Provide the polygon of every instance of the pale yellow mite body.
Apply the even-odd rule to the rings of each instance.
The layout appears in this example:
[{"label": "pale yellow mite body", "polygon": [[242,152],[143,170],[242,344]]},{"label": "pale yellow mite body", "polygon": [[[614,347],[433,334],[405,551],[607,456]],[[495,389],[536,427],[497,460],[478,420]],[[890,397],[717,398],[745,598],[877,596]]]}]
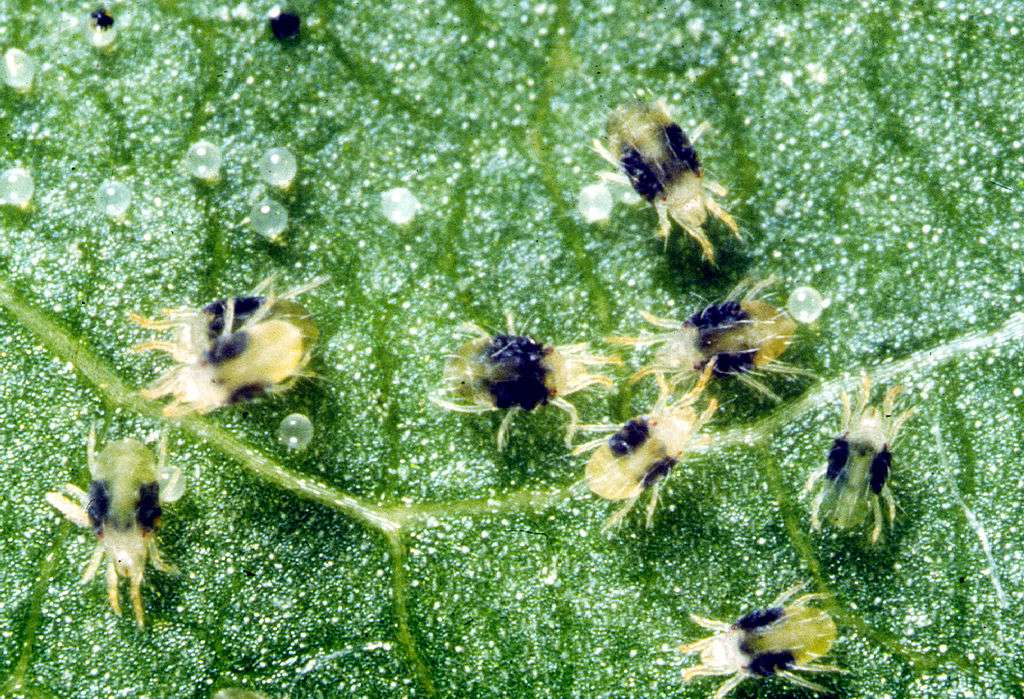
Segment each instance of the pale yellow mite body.
[{"label": "pale yellow mite body", "polygon": [[170,354],[178,363],[141,394],[150,400],[171,396],[172,400],[163,410],[167,416],[178,416],[192,412],[203,414],[224,406],[253,399],[259,395],[279,393],[288,390],[299,377],[310,375],[306,371],[319,332],[307,311],[292,299],[319,284],[320,280],[281,296],[263,293],[270,285],[269,278],[249,295],[217,300],[200,309],[165,310],[163,319],[151,320],[134,315],[132,319],[142,327],[173,332],[171,341],[152,341],[138,345],[134,351],[156,350]]},{"label": "pale yellow mite body", "polygon": [[[739,238],[739,231],[735,220],[714,200],[712,195],[725,196],[728,192],[719,184],[705,179],[702,166],[692,142],[672,118],[665,103],[660,101],[651,104],[639,103],[621,107],[613,111],[608,118],[607,145],[595,140],[592,144],[598,153],[617,170],[600,174],[602,178],[630,186],[655,207],[659,218],[658,236],[668,242],[673,220],[699,244],[706,259],[714,263],[714,249],[703,228],[709,213],[720,220]],[[692,134],[695,143],[709,127],[703,122]]]},{"label": "pale yellow mite body", "polygon": [[717,378],[734,377],[745,385],[774,400],[780,399],[759,377],[768,373],[799,375],[808,373],[778,360],[792,342],[796,324],[786,312],[776,308],[758,296],[775,281],[770,278],[756,284],[748,280],[738,284],[724,301],[703,308],[684,321],[661,318],[645,312],[641,314],[646,321],[662,331],[634,337],[611,337],[606,340],[613,344],[655,349],[652,361],[631,377],[634,381],[648,375],[663,376],[674,386],[692,381],[713,361],[713,375]]},{"label": "pale yellow mite body", "polygon": [[683,654],[700,653],[700,663],[683,671],[683,679],[687,682],[706,676],[732,676],[714,693],[714,699],[722,699],[747,678],[777,676],[804,688],[819,692],[828,692],[826,688],[801,676],[796,672],[843,672],[839,667],[817,663],[817,659],[829,653],[837,634],[835,623],[826,612],[807,605],[824,596],[820,594],[803,595],[786,606],[787,601],[804,586],[798,585],[779,596],[768,608],[752,611],[731,624],[690,614],[690,618],[695,624],[715,632],[713,636],[679,647]]},{"label": "pale yellow mite body", "polygon": [[83,576],[83,582],[92,581],[105,555],[107,559],[106,580],[110,605],[117,615],[121,613],[118,588],[119,575],[128,578],[132,605],[137,623],[141,628],[144,624],[141,587],[147,560],[159,571],[175,572],[174,568],[163,561],[156,543],[155,534],[162,512],[161,505],[177,500],[181,492],[176,483],[167,483],[162,488],[158,485],[159,473],[166,468],[166,441],[161,440],[158,459],[154,459],[152,451],[135,439],[126,439],[110,442],[97,455],[95,432],[91,430],[87,445],[87,455],[91,481],[88,494],[70,483],[63,488],[74,500],[55,492],[48,493],[46,499],[68,519],[79,526],[91,528],[99,541]]},{"label": "pale yellow mite body", "polygon": [[717,400],[709,400],[701,413],[694,407],[711,377],[710,364],[695,386],[685,395],[674,401],[670,400],[671,390],[667,383],[659,377],[660,396],[651,412],[628,422],[624,426],[604,425],[585,426],[586,431],[613,432],[611,437],[594,440],[579,446],[574,453],[579,454],[595,449],[586,466],[585,479],[590,490],[601,498],[624,503],[610,518],[604,529],[617,526],[632,509],[643,493],[651,492],[646,513],[647,526],[651,525],[664,480],[691,449],[706,445],[708,438],[698,434],[717,409]]},{"label": "pale yellow mite body", "polygon": [[565,411],[570,419],[566,434],[566,445],[570,445],[577,428],[578,418],[575,406],[566,400],[568,396],[591,387],[611,388],[613,383],[610,377],[590,371],[595,367],[622,363],[618,358],[594,355],[586,343],[558,346],[542,345],[529,337],[515,334],[513,318],[507,317],[508,334],[492,335],[475,324],[466,323],[459,327],[460,334],[468,334],[473,337],[448,358],[441,389],[430,397],[435,404],[452,411],[467,413],[481,413],[497,410],[508,410],[496,435],[499,448],[506,446],[511,421],[519,411],[529,411],[549,403]]},{"label": "pale yellow mite body", "polygon": [[811,522],[814,530],[820,530],[822,511],[832,524],[841,529],[848,529],[862,524],[870,512],[873,520],[871,543],[877,543],[887,517],[890,527],[895,519],[896,505],[888,481],[892,460],[890,449],[905,422],[915,413],[913,409],[896,414],[895,403],[902,390],[900,386],[890,387],[883,399],[881,409],[868,405],[871,392],[871,380],[866,374],[862,378],[860,396],[856,410],[852,410],[849,394],[842,393],[843,417],[842,432],[833,442],[826,464],[810,474],[802,493],[807,495],[820,485],[811,507]]}]

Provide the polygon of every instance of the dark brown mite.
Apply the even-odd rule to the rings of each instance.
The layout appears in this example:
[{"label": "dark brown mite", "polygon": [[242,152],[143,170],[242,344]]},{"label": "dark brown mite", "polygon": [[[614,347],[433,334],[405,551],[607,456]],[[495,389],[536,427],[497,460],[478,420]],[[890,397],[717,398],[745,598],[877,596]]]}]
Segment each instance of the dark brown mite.
[{"label": "dark brown mite", "polygon": [[469,323],[461,325],[458,332],[472,336],[446,362],[442,388],[431,397],[432,402],[448,410],[467,413],[482,413],[494,410],[508,410],[497,435],[499,449],[505,446],[511,419],[519,411],[531,411],[549,404],[564,410],[571,416],[565,442],[570,443],[578,421],[575,408],[565,397],[594,386],[609,388],[613,385],[609,377],[592,372],[591,368],[621,362],[616,358],[599,356],[591,353],[587,344],[556,346],[546,345],[526,336],[515,333],[510,317],[508,332],[492,335],[475,324]]}]

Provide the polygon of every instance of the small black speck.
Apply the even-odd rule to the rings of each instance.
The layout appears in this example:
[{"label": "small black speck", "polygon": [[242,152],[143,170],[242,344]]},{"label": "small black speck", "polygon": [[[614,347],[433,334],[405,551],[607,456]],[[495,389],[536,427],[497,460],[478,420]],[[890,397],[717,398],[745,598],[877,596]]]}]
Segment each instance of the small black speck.
[{"label": "small black speck", "polygon": [[300,32],[301,19],[297,14],[290,12],[281,12],[275,16],[270,17],[269,22],[271,30],[275,38],[281,41],[291,40],[297,38]]},{"label": "small black speck", "polygon": [[90,18],[96,28],[103,30],[111,28],[114,24],[114,18],[108,14],[106,8],[101,7],[90,13]]}]

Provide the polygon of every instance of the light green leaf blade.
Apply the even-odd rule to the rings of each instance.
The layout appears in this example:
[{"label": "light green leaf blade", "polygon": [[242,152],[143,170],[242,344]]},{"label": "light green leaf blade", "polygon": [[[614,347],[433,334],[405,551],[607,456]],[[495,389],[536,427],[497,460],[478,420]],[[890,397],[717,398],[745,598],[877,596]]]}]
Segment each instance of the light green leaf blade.
[{"label": "light green leaf blade", "polygon": [[[821,681],[847,696],[1017,696],[1022,691],[1021,445],[1024,432],[1020,246],[1022,161],[1017,108],[1024,97],[1019,11],[1012,3],[902,8],[882,1],[850,6],[662,3],[487,5],[453,3],[350,5],[295,3],[304,21],[301,39],[284,45],[270,37],[261,7],[198,2],[112,5],[119,33],[114,52],[96,53],[82,34],[82,5],[0,2],[0,46],[23,48],[40,66],[31,93],[0,89],[0,168],[25,166],[36,181],[31,209],[0,208],[0,473],[0,681],[7,694],[32,696],[208,696],[220,688],[243,687],[275,696],[707,696],[715,679],[682,685],[677,645],[703,636],[688,614],[732,619],[799,580],[830,594],[841,637],[829,659],[849,671]],[[585,458],[568,455],[560,439],[565,417],[552,409],[517,417],[505,452],[493,446],[498,416],[466,417],[427,404],[461,320],[501,328],[506,310],[534,337],[559,344],[639,331],[639,309],[682,318],[746,276],[778,276],[777,298],[808,284],[832,301],[817,324],[802,327],[787,359],[817,377],[773,384],[784,400],[774,406],[731,384],[713,387],[722,403],[711,448],[675,469],[651,530],[635,515],[610,536],[599,533],[610,509],[578,485]],[[244,292],[272,273],[285,285],[329,277],[307,300],[322,332],[313,378],[282,397],[171,424],[135,393],[166,364],[128,350],[147,336],[127,316]],[[146,631],[111,613],[101,584],[78,581],[94,541],[48,508],[43,495],[66,482],[86,483],[85,436],[94,421],[106,438],[171,436],[171,458],[189,478],[185,498],[167,510],[159,538],[180,575],[147,573]],[[720,264],[709,268],[681,233],[663,253],[650,209],[617,204],[607,224],[587,224],[575,210],[576,197],[604,166],[587,144],[602,132],[605,113],[641,88],[667,98],[682,126],[714,125],[698,146],[708,173],[731,190],[723,202],[742,224],[741,243],[712,223]],[[881,385],[901,384],[918,412],[894,450],[892,485],[900,508],[894,530],[872,548],[862,532],[812,532],[801,488],[839,428],[839,392],[855,389],[863,370]],[[644,386],[578,400],[584,421],[622,421],[644,410],[652,395]],[[299,179],[287,194],[259,189],[258,159],[271,146],[288,146],[299,159]],[[262,239],[245,221],[255,200],[268,194],[287,206],[290,225],[277,243]],[[222,147],[222,181],[200,184],[180,166],[188,147],[202,137]],[[317,432],[308,450],[289,454],[274,438],[280,419],[293,412],[308,414]],[[107,219],[95,200],[98,186],[109,178],[127,183],[134,195],[125,222]],[[382,215],[381,193],[402,185],[424,205],[412,223],[397,227]],[[750,679],[735,695],[789,696],[791,685]]]}]

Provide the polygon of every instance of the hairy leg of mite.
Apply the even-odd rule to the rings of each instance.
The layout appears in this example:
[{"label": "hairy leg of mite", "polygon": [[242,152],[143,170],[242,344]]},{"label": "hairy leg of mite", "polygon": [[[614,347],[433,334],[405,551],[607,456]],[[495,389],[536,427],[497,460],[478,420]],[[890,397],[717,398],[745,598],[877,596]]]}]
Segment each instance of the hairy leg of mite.
[{"label": "hairy leg of mite", "polygon": [[715,259],[714,249],[710,240],[705,233],[702,228],[684,222],[676,219],[691,238],[695,240],[701,248],[703,257],[707,259],[710,264],[715,264]]},{"label": "hairy leg of mite", "polygon": [[706,207],[711,214],[721,221],[727,226],[737,239],[742,239],[737,222],[732,216],[713,199],[707,195],[704,202]]},{"label": "hairy leg of mite", "polygon": [[891,491],[887,485],[883,485],[881,494],[887,506],[887,512],[890,526],[894,523],[896,512],[896,503]]},{"label": "hairy leg of mite", "polygon": [[666,205],[662,202],[657,202],[655,206],[658,216],[658,231],[657,236],[664,240],[664,249],[667,250],[668,243],[671,230],[671,223]]},{"label": "hairy leg of mite", "polygon": [[850,397],[848,393],[845,391],[841,393],[842,413],[842,432],[845,436],[849,431],[852,417]]},{"label": "hairy leg of mite", "polygon": [[57,509],[66,519],[81,527],[90,527],[90,522],[87,513],[80,505],[73,502],[59,493],[51,492],[46,495],[47,502]]},{"label": "hairy leg of mite", "polygon": [[139,628],[144,628],[144,615],[141,594],[142,571],[137,572],[133,571],[130,577],[130,593],[135,619]]},{"label": "hairy leg of mite", "polygon": [[827,473],[827,467],[823,466],[812,471],[807,478],[803,487],[800,492],[799,498],[805,498],[813,489],[814,485]]},{"label": "hairy leg of mite", "polygon": [[823,488],[814,499],[811,508],[811,525],[813,530],[820,531],[821,528],[820,513],[821,508],[827,495],[827,488]]},{"label": "hairy leg of mite", "polygon": [[105,552],[105,548],[102,543],[96,546],[93,553],[90,558],[89,562],[83,572],[82,581],[83,584],[91,582],[95,576],[102,561]]},{"label": "hairy leg of mite", "polygon": [[149,351],[157,351],[166,353],[172,356],[175,361],[182,363],[186,363],[192,360],[193,356],[192,352],[178,344],[170,341],[164,341],[154,340],[138,344],[131,348],[132,352],[139,353]]},{"label": "hairy leg of mite", "polygon": [[121,608],[119,599],[117,570],[113,555],[108,557],[106,573],[106,580],[109,603],[115,614],[121,615]]},{"label": "hairy leg of mite", "polygon": [[781,398],[764,384],[760,381],[754,378],[748,373],[736,374],[737,379],[746,386],[760,393],[775,402],[780,402]]},{"label": "hairy leg of mite", "polygon": [[791,668],[795,671],[816,672],[820,673],[825,672],[829,672],[846,673],[846,670],[837,666],[824,664],[812,663],[814,664],[796,665]]},{"label": "hairy leg of mite", "polygon": [[146,548],[149,559],[154,567],[159,571],[171,574],[179,572],[176,567],[166,562],[162,557],[154,537],[151,534],[147,536]]},{"label": "hairy leg of mite", "polygon": [[785,590],[772,601],[769,606],[772,607],[776,607],[783,606],[791,597],[804,589],[805,583],[801,582],[796,584]]},{"label": "hairy leg of mite", "polygon": [[788,671],[781,671],[776,674],[788,681],[801,687],[821,693],[828,693],[827,689],[821,685],[808,680]]},{"label": "hairy leg of mite", "polygon": [[618,160],[605,146],[600,140],[594,139],[592,142],[592,146],[595,152],[606,161],[617,168],[621,165]]},{"label": "hairy leg of mite", "polygon": [[639,495],[635,495],[627,500],[616,512],[611,515],[606,523],[601,530],[603,534],[619,526],[623,520],[634,507],[638,499]]},{"label": "hairy leg of mite", "polygon": [[509,430],[513,419],[516,414],[520,409],[517,407],[511,407],[502,420],[497,433],[497,445],[499,450],[503,450],[507,446]]},{"label": "hairy leg of mite", "polygon": [[561,397],[551,400],[551,404],[567,413],[569,417],[569,423],[566,428],[565,443],[567,448],[571,448],[572,441],[578,429],[579,422],[579,418],[577,410],[573,404]]},{"label": "hairy leg of mite", "polygon": [[876,543],[883,529],[883,517],[878,497],[871,497],[870,500],[874,524],[871,537],[871,542],[872,544]]},{"label": "hairy leg of mite", "polygon": [[[704,617],[692,613],[688,616],[692,622],[706,629],[718,632],[725,632],[730,630],[732,626],[730,623]],[[698,642],[703,647],[713,639],[709,638]]]},{"label": "hairy leg of mite", "polygon": [[715,676],[721,676],[723,673],[701,665],[694,666],[684,669],[682,674],[684,683],[700,677]]},{"label": "hairy leg of mite", "polygon": [[698,124],[690,134],[690,139],[692,143],[696,143],[701,137],[711,129],[710,123],[706,121],[703,121]]},{"label": "hairy leg of mite", "polygon": [[731,678],[721,685],[713,696],[713,699],[723,699],[735,689],[746,677],[746,673],[740,673]]},{"label": "hairy leg of mite", "polygon": [[455,403],[442,398],[435,394],[428,397],[429,401],[440,407],[455,412],[475,414],[480,414],[492,411],[498,409],[491,405],[477,404],[471,404],[471,405]]},{"label": "hairy leg of mite", "polygon": [[653,525],[653,520],[659,499],[660,493],[660,489],[662,485],[662,481],[659,481],[650,488],[650,497],[646,509],[646,524],[647,528],[651,528]]}]

